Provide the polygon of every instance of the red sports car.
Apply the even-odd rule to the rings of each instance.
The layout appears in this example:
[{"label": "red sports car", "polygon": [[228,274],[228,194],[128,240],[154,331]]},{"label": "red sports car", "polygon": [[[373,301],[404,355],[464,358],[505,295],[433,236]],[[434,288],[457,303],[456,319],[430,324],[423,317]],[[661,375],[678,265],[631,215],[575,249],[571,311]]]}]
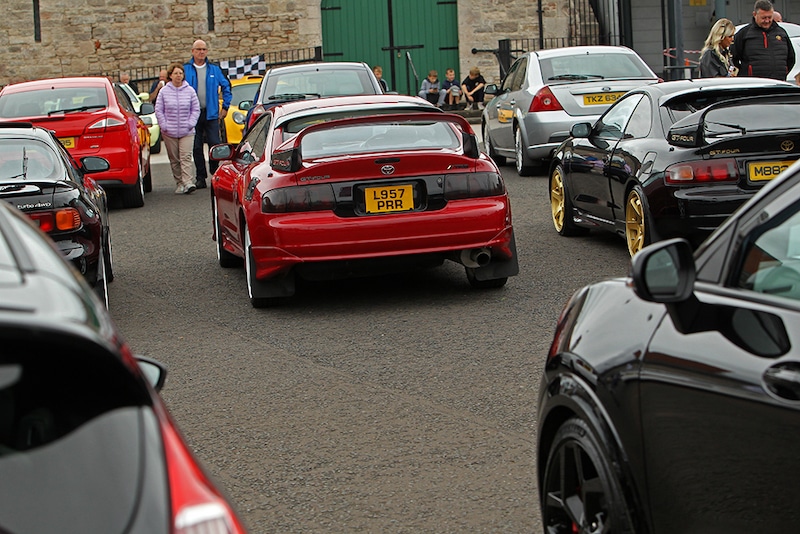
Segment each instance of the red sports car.
[{"label": "red sports car", "polygon": [[212,146],[211,157],[222,162],[211,183],[218,257],[221,267],[238,266],[243,258],[251,303],[258,308],[277,298],[294,294],[296,276],[316,280],[394,272],[422,266],[438,266],[448,259],[464,265],[471,286],[481,288],[501,288],[518,269],[510,206],[505,184],[495,164],[479,151],[476,138],[468,122],[460,116],[443,113],[420,98],[395,95],[370,95],[295,102],[273,107],[257,121],[240,144]]},{"label": "red sports car", "polygon": [[109,162],[111,169],[91,176],[105,189],[119,189],[124,207],[143,207],[145,191],[151,191],[149,131],[140,116],[154,112],[152,104],[145,103],[137,114],[128,98],[105,77],[74,77],[42,80],[11,84],[0,90],[0,119],[27,122],[52,130],[76,160],[88,156],[101,156]]}]

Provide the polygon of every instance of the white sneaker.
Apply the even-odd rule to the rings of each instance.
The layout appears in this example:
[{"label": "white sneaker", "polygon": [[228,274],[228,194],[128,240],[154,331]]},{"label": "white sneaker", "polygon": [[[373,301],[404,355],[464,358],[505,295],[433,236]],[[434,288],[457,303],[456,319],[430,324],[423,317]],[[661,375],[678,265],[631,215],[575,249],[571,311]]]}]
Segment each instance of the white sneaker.
[{"label": "white sneaker", "polygon": [[186,192],[186,188],[183,184],[179,184],[175,191],[175,194],[183,194]]},{"label": "white sneaker", "polygon": [[193,193],[196,189],[196,188],[195,184],[190,183],[190,184],[184,186],[184,190],[183,193],[185,194],[189,194]]},{"label": "white sneaker", "polygon": [[478,103],[478,108],[479,110],[483,110],[484,108],[484,104],[482,103]]}]

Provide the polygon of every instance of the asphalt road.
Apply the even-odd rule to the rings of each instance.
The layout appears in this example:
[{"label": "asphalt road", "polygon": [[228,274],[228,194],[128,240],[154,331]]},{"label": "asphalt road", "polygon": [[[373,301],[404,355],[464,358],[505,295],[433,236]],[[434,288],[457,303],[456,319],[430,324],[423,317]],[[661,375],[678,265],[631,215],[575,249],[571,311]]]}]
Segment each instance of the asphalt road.
[{"label": "asphalt road", "polygon": [[537,395],[540,372],[560,309],[576,288],[600,278],[625,275],[629,262],[622,238],[598,233],[583,238],[561,238],[551,226],[545,176],[519,178],[511,167],[503,167],[512,202],[521,273],[500,290],[472,291],[462,268],[452,263],[420,274],[299,285],[297,295],[281,307],[256,311],[248,303],[243,269],[221,269],[216,261],[208,190],[176,196],[165,156],[154,157],[154,187],[142,209],[114,210],[111,216],[116,279],[110,287],[111,314],[136,353],[162,360],[171,369],[162,395],[196,454],[235,505],[252,532],[541,532],[535,481],[535,439]]}]

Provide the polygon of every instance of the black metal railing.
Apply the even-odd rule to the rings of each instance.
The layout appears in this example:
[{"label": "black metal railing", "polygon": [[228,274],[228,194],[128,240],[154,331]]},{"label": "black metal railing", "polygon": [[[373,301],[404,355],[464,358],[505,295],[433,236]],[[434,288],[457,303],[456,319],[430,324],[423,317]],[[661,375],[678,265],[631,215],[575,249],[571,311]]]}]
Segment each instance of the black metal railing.
[{"label": "black metal railing", "polygon": [[[231,64],[239,60],[245,61],[258,57],[260,62],[268,69],[276,66],[323,61],[323,51],[321,46],[312,47],[269,52],[261,54],[257,53],[251,55],[214,59],[215,62],[226,61]],[[106,76],[117,82],[120,72],[128,72],[132,82],[136,83],[140,92],[147,92],[154,81],[159,80],[159,73],[162,69],[166,69],[169,65],[164,64],[152,66],[131,68],[126,70],[107,71],[91,74],[93,76]]]}]

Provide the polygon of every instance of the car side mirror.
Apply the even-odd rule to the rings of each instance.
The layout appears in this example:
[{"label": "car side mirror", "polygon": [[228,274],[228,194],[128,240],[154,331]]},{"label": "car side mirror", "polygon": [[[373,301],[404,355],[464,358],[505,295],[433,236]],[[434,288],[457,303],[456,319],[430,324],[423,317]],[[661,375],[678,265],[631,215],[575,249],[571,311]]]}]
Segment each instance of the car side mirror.
[{"label": "car side mirror", "polygon": [[487,95],[496,95],[498,92],[498,88],[496,84],[487,84],[484,89],[484,93]]},{"label": "car side mirror", "polygon": [[644,248],[631,259],[631,273],[636,294],[643,300],[652,302],[669,303],[686,301],[692,295],[696,274],[692,248],[686,239],[678,238],[661,242]]},{"label": "car side mirror", "polygon": [[80,159],[83,172],[88,173],[104,172],[110,170],[110,165],[108,161],[101,157],[91,156],[87,156]]},{"label": "car side mirror", "polygon": [[575,124],[571,127],[570,132],[571,136],[575,138],[587,138],[590,136],[592,129],[592,124],[587,122],[584,122]]},{"label": "car side mirror", "polygon": [[139,115],[147,115],[151,114],[155,112],[155,105],[149,102],[143,102],[141,105],[139,112]]},{"label": "car side mirror", "polygon": [[252,100],[244,100],[240,102],[239,102],[237,106],[240,110],[245,111],[249,110],[252,106],[253,104]]},{"label": "car side mirror", "polygon": [[234,151],[233,145],[229,144],[220,144],[212,146],[209,152],[209,159],[216,161],[222,161],[231,159]]},{"label": "car side mirror", "polygon": [[155,360],[141,356],[135,356],[140,369],[147,380],[158,393],[163,387],[166,379],[167,369],[163,364]]}]

